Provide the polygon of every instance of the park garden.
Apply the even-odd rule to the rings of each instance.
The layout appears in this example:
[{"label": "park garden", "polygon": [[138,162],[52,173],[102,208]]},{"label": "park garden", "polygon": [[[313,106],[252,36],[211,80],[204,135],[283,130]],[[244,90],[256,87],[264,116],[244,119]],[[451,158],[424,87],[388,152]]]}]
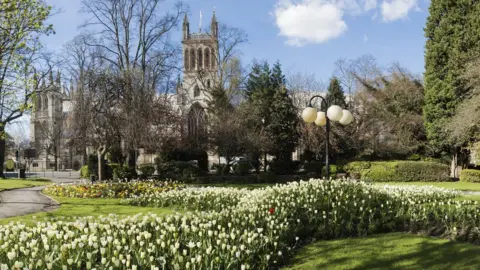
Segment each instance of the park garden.
[{"label": "park garden", "polygon": [[[207,33],[191,33],[186,6],[179,4],[163,16],[158,0],[144,1],[125,0],[122,6],[116,1],[82,0],[83,11],[94,17],[82,26],[83,32],[64,45],[62,53],[45,53],[39,39],[53,33],[54,26],[45,23],[56,12],[42,0],[9,0],[0,4],[0,53],[0,77],[9,79],[0,81],[0,106],[9,113],[0,113],[0,161],[15,147],[3,128],[25,114],[35,116],[32,121],[35,149],[57,170],[66,152],[81,158],[80,180],[63,183],[58,179],[0,179],[0,195],[10,191],[44,187],[39,194],[56,204],[52,210],[0,219],[0,269],[175,269],[476,269],[480,263],[477,255],[480,250],[480,182],[478,133],[480,124],[480,76],[478,16],[480,4],[474,1],[431,1],[426,27],[425,73],[423,77],[412,73],[397,63],[381,67],[372,55],[337,60],[331,79],[325,84],[305,74],[284,71],[280,62],[254,61],[248,68],[242,64],[239,48],[248,41],[246,33],[237,28],[219,25],[214,12]],[[74,77],[68,95],[59,75],[53,80],[53,67]],[[169,32],[177,26],[182,28],[182,48],[170,43]],[[52,89],[60,89],[68,111],[50,101]],[[111,20],[109,15],[141,20]],[[93,24],[100,28],[98,34],[88,32]],[[46,113],[58,112],[58,117],[48,118]],[[149,160],[138,158],[139,148]],[[0,202],[0,211],[9,204]]]}]

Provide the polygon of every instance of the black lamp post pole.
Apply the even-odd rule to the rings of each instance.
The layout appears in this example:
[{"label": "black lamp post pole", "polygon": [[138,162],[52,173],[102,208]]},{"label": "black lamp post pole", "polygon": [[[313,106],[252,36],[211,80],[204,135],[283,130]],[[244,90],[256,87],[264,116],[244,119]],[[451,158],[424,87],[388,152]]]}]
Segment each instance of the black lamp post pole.
[{"label": "black lamp post pole", "polygon": [[[326,137],[325,156],[326,173],[326,177],[328,180],[330,176],[329,159],[329,143],[330,123],[330,119],[326,116],[325,115],[326,121]],[[320,110],[322,110],[322,106],[324,108],[325,114],[329,106],[328,101],[323,97],[319,95],[315,95],[310,99],[308,107],[313,107],[312,102],[314,98],[321,98],[322,100],[321,106]]]}]

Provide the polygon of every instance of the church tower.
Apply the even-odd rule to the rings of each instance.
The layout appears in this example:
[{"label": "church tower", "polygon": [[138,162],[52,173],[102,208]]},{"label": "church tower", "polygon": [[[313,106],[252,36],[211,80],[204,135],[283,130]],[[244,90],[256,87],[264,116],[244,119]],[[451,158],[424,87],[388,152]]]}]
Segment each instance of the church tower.
[{"label": "church tower", "polygon": [[201,19],[201,13],[200,18],[199,32],[195,33],[190,33],[190,23],[186,14],[184,18],[182,31],[183,57],[183,80],[179,88],[177,86],[177,93],[179,97],[179,103],[183,105],[183,110],[188,120],[188,134],[190,138],[197,138],[204,129],[204,122],[206,117],[205,108],[207,107],[208,93],[210,88],[214,87],[216,81],[218,70],[218,24],[215,12],[213,12],[210,27],[210,31],[202,32]]}]

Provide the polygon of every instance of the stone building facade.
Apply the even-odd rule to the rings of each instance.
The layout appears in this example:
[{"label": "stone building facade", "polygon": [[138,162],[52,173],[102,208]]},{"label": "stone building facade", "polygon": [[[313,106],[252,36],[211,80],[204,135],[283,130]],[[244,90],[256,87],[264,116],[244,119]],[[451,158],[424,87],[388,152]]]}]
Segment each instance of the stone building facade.
[{"label": "stone building facade", "polygon": [[62,85],[60,72],[54,81],[52,71],[50,73],[48,82],[43,81],[36,93],[36,98],[35,107],[32,113],[30,121],[30,141],[31,147],[35,149],[36,155],[29,167],[30,171],[39,171],[55,169],[55,155],[57,162],[57,169],[62,170],[71,169],[78,170],[83,162],[83,155],[70,148],[68,144],[69,140],[69,122],[71,118],[72,105],[70,97],[74,90],[71,83],[69,92],[66,85]]},{"label": "stone building facade", "polygon": [[[210,33],[203,33],[201,29],[196,33],[190,31],[190,24],[187,15],[185,15],[182,28],[183,60],[183,74],[182,78],[177,85],[176,93],[177,97],[177,102],[185,119],[185,127],[184,134],[194,140],[206,132],[206,127],[205,122],[207,118],[206,108],[209,95],[207,90],[214,86],[217,80],[218,72],[218,57],[219,53],[218,32],[218,22],[214,11],[210,23]],[[210,152],[206,151],[208,158],[209,167],[214,163],[219,163],[219,157]]]}]

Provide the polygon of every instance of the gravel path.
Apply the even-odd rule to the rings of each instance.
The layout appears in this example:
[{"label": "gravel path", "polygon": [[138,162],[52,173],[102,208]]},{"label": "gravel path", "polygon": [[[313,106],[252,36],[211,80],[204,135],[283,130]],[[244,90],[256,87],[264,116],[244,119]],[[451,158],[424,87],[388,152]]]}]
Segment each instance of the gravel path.
[{"label": "gravel path", "polygon": [[41,190],[45,187],[39,186],[41,187],[24,188],[20,189],[10,190],[0,192],[0,218],[4,218],[24,215],[39,212],[52,211],[59,207],[59,204],[55,201],[41,194]]}]

